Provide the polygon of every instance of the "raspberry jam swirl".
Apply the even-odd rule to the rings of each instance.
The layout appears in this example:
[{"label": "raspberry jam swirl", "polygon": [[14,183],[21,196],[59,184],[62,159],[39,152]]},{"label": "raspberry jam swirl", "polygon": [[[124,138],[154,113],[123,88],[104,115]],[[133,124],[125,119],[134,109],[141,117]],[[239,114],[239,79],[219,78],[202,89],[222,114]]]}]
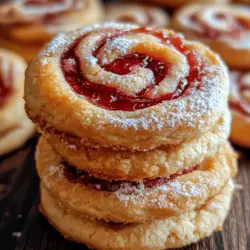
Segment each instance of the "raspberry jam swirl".
[{"label": "raspberry jam swirl", "polygon": [[236,110],[241,113],[245,115],[250,116],[250,72],[242,72],[232,71],[230,74],[230,108]]},{"label": "raspberry jam swirl", "polygon": [[160,27],[165,26],[168,24],[168,20],[167,15],[165,12],[160,9],[156,7],[147,6],[135,4],[121,4],[115,5],[117,4],[111,4],[107,9],[107,13],[109,20],[113,20],[121,22],[129,23],[133,23],[144,26],[149,26]]},{"label": "raspberry jam swirl", "polygon": [[124,30],[108,28],[96,31],[92,31],[77,39],[61,56],[61,67],[66,80],[76,93],[87,98],[90,103],[108,110],[112,110],[133,111],[146,108],[167,101],[176,99],[190,95],[202,87],[202,77],[206,66],[201,57],[193,50],[186,46],[182,36],[170,32],[167,33],[163,30],[153,30],[149,28],[139,28]]},{"label": "raspberry jam swirl", "polygon": [[5,60],[4,61],[1,57],[0,59],[0,97],[0,105],[2,105],[10,93],[11,93],[12,89],[13,75],[12,77],[13,71],[13,65]]},{"label": "raspberry jam swirl", "polygon": [[23,25],[30,23],[35,23],[37,22],[45,24],[51,24],[51,22],[56,23],[58,18],[62,15],[74,9],[82,8],[86,0],[80,1],[82,0],[17,0],[10,3],[5,4],[4,6],[0,8],[0,12],[1,16],[5,17],[4,20],[1,20],[0,23],[8,24],[13,26],[14,25],[18,26]]},{"label": "raspberry jam swirl", "polygon": [[188,26],[192,30],[194,30],[202,36],[206,38],[215,39],[219,39],[232,40],[232,41],[246,38],[250,43],[249,37],[250,27],[249,17],[244,10],[242,10],[239,8],[231,8],[216,6],[211,6],[208,8],[203,8],[192,10],[182,17],[180,17],[181,21],[184,26]]},{"label": "raspberry jam swirl", "polygon": [[114,192],[120,189],[126,187],[127,190],[131,190],[132,192],[139,189],[148,189],[153,188],[157,186],[164,185],[180,176],[190,173],[197,170],[197,166],[193,166],[189,168],[175,173],[167,177],[160,177],[153,179],[144,179],[140,181],[133,181],[115,180],[111,181],[97,178],[91,175],[87,172],[76,168],[67,164],[68,163],[63,163],[64,167],[64,174],[68,181],[72,183],[77,183],[82,184],[91,188],[95,190],[100,191]]}]

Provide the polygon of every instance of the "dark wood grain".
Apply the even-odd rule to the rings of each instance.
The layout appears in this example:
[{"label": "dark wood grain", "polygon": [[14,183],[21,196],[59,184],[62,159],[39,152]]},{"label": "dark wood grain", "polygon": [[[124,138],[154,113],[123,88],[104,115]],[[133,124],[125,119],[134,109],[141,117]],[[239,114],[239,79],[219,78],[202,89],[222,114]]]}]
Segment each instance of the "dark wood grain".
[{"label": "dark wood grain", "polygon": [[[66,240],[48,224],[46,220],[38,211],[39,197],[39,181],[35,170],[34,155],[36,139],[33,139],[22,149],[12,154],[0,159],[0,250],[78,250],[89,249],[82,245]],[[250,250],[250,150],[236,148],[240,155],[239,162],[239,173],[236,179],[238,187],[235,193],[231,210],[222,232],[217,232],[209,238],[203,240],[196,244],[183,248],[183,250]]]}]

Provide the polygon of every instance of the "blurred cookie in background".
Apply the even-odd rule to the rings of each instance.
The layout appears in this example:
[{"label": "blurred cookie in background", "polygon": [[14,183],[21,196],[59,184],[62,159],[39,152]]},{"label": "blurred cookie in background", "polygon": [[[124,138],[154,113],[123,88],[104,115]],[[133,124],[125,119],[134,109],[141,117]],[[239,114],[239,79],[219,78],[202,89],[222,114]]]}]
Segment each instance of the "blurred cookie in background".
[{"label": "blurred cookie in background", "polygon": [[229,5],[225,6],[217,5],[212,5],[192,4],[184,7],[175,13],[171,24],[174,29],[183,33],[190,39],[198,40],[206,44],[215,51],[220,54],[222,58],[230,67],[249,68],[250,66],[250,9],[241,6]]},{"label": "blurred cookie in background", "polygon": [[208,5],[201,5],[193,4],[187,6],[176,12],[171,25],[177,30],[182,32],[189,38],[201,41],[209,46],[221,56],[230,68],[230,90],[229,103],[232,116],[232,122],[230,139],[235,143],[245,147],[250,147],[250,12],[248,7],[233,5],[224,6]]},{"label": "blurred cookie in background", "polygon": [[250,0],[233,0],[233,2],[238,3],[246,4],[250,4]]},{"label": "blurred cookie in background", "polygon": [[230,139],[235,143],[242,146],[250,148],[250,69],[247,71],[234,70],[230,72],[230,90],[229,103],[231,111],[232,117],[232,122]]},{"label": "blurred cookie in background", "polygon": [[208,4],[208,3],[213,4],[224,4],[229,2],[229,0],[140,0],[140,1],[152,3],[157,4],[168,7],[179,7],[179,6],[191,3],[195,3]]},{"label": "blurred cookie in background", "polygon": [[26,68],[26,62],[22,58],[15,54],[4,49],[0,49],[0,119],[1,123],[0,130],[0,156],[4,154],[8,153],[16,149],[21,146],[34,134],[35,130],[35,126],[31,122],[26,115],[24,108],[23,94],[24,82],[24,72]]},{"label": "blurred cookie in background", "polygon": [[132,4],[120,3],[110,3],[107,5],[106,12],[106,19],[108,20],[124,22],[130,23],[134,23],[140,25],[145,26],[164,27],[168,25],[169,21],[168,14],[162,9],[158,7],[148,5],[144,4],[136,4],[130,3]]},{"label": "blurred cookie in background", "polygon": [[0,17],[1,15],[0,26],[1,31],[0,38],[0,46],[16,51],[28,61],[30,61],[33,57],[43,46],[47,42],[53,38],[57,33],[72,30],[100,21],[102,17],[102,7],[99,0],[30,0],[17,0],[4,3],[0,5]]}]

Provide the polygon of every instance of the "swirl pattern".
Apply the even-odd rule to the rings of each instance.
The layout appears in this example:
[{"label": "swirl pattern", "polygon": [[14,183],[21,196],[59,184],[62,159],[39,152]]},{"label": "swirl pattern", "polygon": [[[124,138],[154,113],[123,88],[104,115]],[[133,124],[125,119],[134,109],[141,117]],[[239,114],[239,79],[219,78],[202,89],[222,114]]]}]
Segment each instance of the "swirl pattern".
[{"label": "swirl pattern", "polygon": [[175,29],[184,33],[191,39],[199,40],[208,45],[214,50],[219,53],[227,64],[232,67],[241,67],[248,68],[250,61],[249,57],[250,53],[250,20],[249,9],[233,5],[229,6],[215,5],[216,6],[192,4],[185,7],[176,13],[173,19],[173,26]]},{"label": "swirl pattern", "polygon": [[208,38],[215,39],[240,39],[246,37],[249,42],[249,38],[245,33],[250,31],[250,27],[249,18],[247,14],[243,15],[244,12],[239,10],[237,11],[233,11],[224,7],[222,8],[217,6],[212,8],[208,7],[201,10],[194,10],[190,13],[187,13],[188,18],[183,18],[183,22],[186,22],[186,25],[195,30],[203,36]]},{"label": "swirl pattern", "polygon": [[39,51],[43,46],[47,42],[58,33],[77,29],[86,25],[94,23],[100,20],[102,16],[102,7],[100,4],[99,0],[15,0],[0,5],[0,17],[1,15],[0,26],[1,31],[0,38],[0,46],[15,51],[23,56],[29,62]]},{"label": "swirl pattern", "polygon": [[64,14],[70,11],[79,9],[83,8],[86,3],[86,0],[83,1],[79,0],[72,0],[74,1],[68,0],[18,0],[14,3],[12,3],[5,5],[7,6],[2,7],[0,13],[7,18],[2,19],[1,22],[11,24],[18,24],[34,22],[49,23],[56,21],[56,19],[61,17],[58,15]]},{"label": "swirl pattern", "polygon": [[[194,91],[200,89],[202,85],[201,81],[204,74],[205,63],[201,57],[191,50],[185,47],[182,36],[174,34],[165,35],[162,31],[155,31],[145,28],[140,28],[123,32],[116,30],[110,33],[105,31],[100,32],[93,32],[81,38],[71,46],[69,50],[64,53],[61,58],[62,69],[65,77],[76,93],[86,96],[91,103],[112,110],[132,111],[153,106],[166,100],[170,100],[189,95]],[[143,33],[144,35],[140,40],[136,38]],[[163,46],[166,44],[170,46]]]},{"label": "swirl pattern", "polygon": [[[63,210],[71,211],[81,218],[100,223],[104,220],[110,223],[127,223],[121,227],[140,231],[146,223],[170,222],[175,215],[180,220],[186,212],[193,214],[211,202],[228,184],[237,171],[234,153],[230,145],[226,142],[229,132],[230,117],[227,104],[229,88],[228,75],[223,63],[210,49],[199,43],[187,40],[181,35],[168,30],[117,23],[107,23],[84,28],[57,36],[31,63],[26,72],[25,97],[27,114],[39,126],[42,136],[37,146],[36,159],[37,170],[41,180],[42,190],[57,201]],[[166,249],[165,244],[159,245],[159,233],[154,239],[157,243],[155,247],[143,242],[140,249]],[[81,224],[76,231],[82,232],[86,229]],[[124,248],[124,242],[122,247],[113,247],[111,240],[108,248]],[[216,226],[212,226],[211,230],[217,229],[217,219]],[[89,243],[89,234],[84,242]],[[42,206],[44,206],[44,195],[42,195]],[[123,240],[131,239],[131,235]],[[59,228],[57,220],[55,225]]]},{"label": "swirl pattern", "polygon": [[[28,70],[27,83],[32,80],[33,84],[27,84],[26,99],[27,110],[31,118],[43,127],[45,121],[60,131],[74,130],[73,134],[82,138],[86,138],[85,130],[91,139],[89,143],[93,145],[103,137],[104,142],[100,145],[107,145],[107,134],[114,133],[110,138],[117,146],[117,139],[121,134],[121,130],[129,134],[121,140],[135,140],[144,145],[144,149],[149,149],[154,143],[150,142],[150,138],[167,138],[169,144],[181,142],[190,132],[195,138],[199,130],[212,128],[225,111],[225,101],[228,91],[227,73],[219,58],[207,48],[197,43],[187,41],[181,35],[162,29],[145,28],[127,24],[108,23],[103,25],[96,25],[59,36],[40,54]],[[65,114],[65,110],[70,116],[76,126],[66,125],[64,117],[57,114]],[[139,141],[140,130],[150,134],[144,137],[145,142]],[[97,133],[89,134],[93,129],[92,122],[98,122]],[[38,102],[31,98],[30,91],[37,95]],[[57,119],[52,120],[48,117],[62,117],[62,121],[58,123]],[[153,132],[162,134],[157,137]],[[51,103],[56,106],[47,105],[45,103]],[[186,135],[187,126],[190,130]],[[40,105],[44,106],[41,111]],[[29,109],[34,111],[29,113]]]},{"label": "swirl pattern", "polygon": [[107,20],[117,21],[122,22],[129,23],[133,23],[144,26],[151,26],[162,27],[167,26],[168,22],[168,18],[167,13],[163,10],[159,8],[153,6],[134,4],[117,4],[111,3],[111,4],[107,6],[107,11],[106,9],[107,16]]},{"label": "swirl pattern", "polygon": [[250,72],[246,72],[232,71],[230,74],[231,78],[230,87],[230,106],[231,108],[240,112],[245,115],[250,116]]}]

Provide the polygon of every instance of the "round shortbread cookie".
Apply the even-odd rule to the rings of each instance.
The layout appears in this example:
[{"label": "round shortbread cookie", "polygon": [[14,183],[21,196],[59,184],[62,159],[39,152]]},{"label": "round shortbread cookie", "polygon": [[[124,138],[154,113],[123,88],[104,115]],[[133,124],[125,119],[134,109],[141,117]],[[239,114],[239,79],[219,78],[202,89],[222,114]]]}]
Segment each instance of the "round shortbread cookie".
[{"label": "round shortbread cookie", "polygon": [[229,86],[228,74],[224,64],[216,54],[202,44],[187,40],[181,35],[169,30],[140,27],[135,25],[116,23],[107,23],[83,28],[57,37],[35,58],[26,71],[25,97],[26,103],[26,109],[29,116],[43,131],[44,127],[51,127],[63,133],[71,134],[93,147],[100,146],[133,151],[145,151],[165,145],[175,145],[208,132],[213,128],[226,109]]},{"label": "round shortbread cookie", "polygon": [[199,164],[206,157],[213,156],[225,142],[229,135],[231,118],[228,109],[225,113],[218,121],[213,129],[198,138],[191,139],[178,145],[162,147],[145,152],[115,151],[108,148],[92,148],[85,145],[78,139],[68,134],[62,133],[53,129],[43,129],[43,135],[56,152],[59,155],[73,166],[86,171],[90,172],[97,177],[109,179],[120,179],[133,180],[147,178],[156,178],[162,176],[167,176],[184,169]]},{"label": "round shortbread cookie", "polygon": [[91,248],[103,250],[156,250],[181,247],[198,241],[203,238],[210,235],[215,230],[220,230],[229,210],[233,191],[233,185],[231,180],[223,190],[223,191],[208,201],[202,208],[182,214],[182,215],[164,220],[157,220],[144,223],[137,223],[124,225],[113,225],[105,222],[85,219],[71,211],[63,209],[49,193],[43,185],[41,188],[41,211],[48,219],[50,223],[62,233],[65,237],[81,243],[87,244]]},{"label": "round shortbread cookie", "polygon": [[[115,190],[102,187],[103,179],[96,180],[88,179],[87,182],[81,183],[78,177],[86,178],[86,174],[80,172],[76,169],[69,172],[68,168],[61,157],[56,154],[44,138],[41,138],[37,147],[36,160],[38,173],[42,182],[51,193],[66,207],[90,217],[95,217],[111,221],[122,222],[138,222],[156,219],[161,219],[173,216],[179,215],[184,212],[193,210],[203,205],[211,197],[219,193],[236,171],[236,158],[232,149],[229,144],[225,143],[221,149],[214,156],[206,158],[203,162],[194,169],[187,173],[176,174],[176,176],[168,176],[169,178],[157,183],[158,179],[146,179],[133,183],[122,181],[119,183],[109,182],[108,186],[115,186],[119,185]],[[149,180],[154,185],[146,185]],[[96,186],[91,185],[92,183]]]}]

